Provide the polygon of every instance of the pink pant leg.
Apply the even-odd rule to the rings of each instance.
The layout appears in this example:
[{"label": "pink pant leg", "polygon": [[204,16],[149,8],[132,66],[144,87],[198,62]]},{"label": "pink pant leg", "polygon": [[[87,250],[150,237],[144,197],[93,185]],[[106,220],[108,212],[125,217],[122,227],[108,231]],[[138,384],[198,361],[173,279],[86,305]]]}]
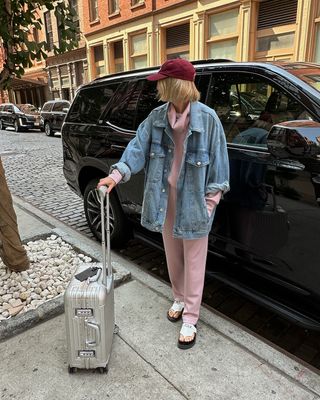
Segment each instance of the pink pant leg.
[{"label": "pink pant leg", "polygon": [[204,284],[205,271],[208,245],[208,236],[199,239],[187,240],[183,240],[184,252],[184,265],[185,269],[184,280],[184,298],[185,306],[183,316],[183,322],[189,323],[193,325],[197,323],[199,316],[202,297]]},{"label": "pink pant leg", "polygon": [[170,188],[169,191],[167,213],[162,235],[165,249],[167,265],[172,288],[174,300],[184,301],[184,260],[183,239],[177,239],[173,237],[173,228],[175,216],[176,191],[172,188]]}]

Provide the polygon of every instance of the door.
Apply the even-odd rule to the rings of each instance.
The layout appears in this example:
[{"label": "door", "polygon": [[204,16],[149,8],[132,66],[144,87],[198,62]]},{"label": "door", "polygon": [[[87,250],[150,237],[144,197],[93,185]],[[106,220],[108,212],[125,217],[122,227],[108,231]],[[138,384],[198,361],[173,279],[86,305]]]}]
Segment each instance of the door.
[{"label": "door", "polygon": [[[288,82],[285,89],[260,75],[252,73],[212,73],[212,80],[208,91],[207,104],[215,109],[223,124],[228,144],[230,167],[230,182],[231,190],[218,208],[215,222],[210,240],[212,250],[218,248],[229,258],[239,263],[238,279],[243,273],[241,267],[262,278],[281,286],[283,291],[293,292],[299,297],[309,298],[313,295],[320,296],[320,271],[318,267],[318,242],[320,235],[320,211],[316,193],[316,183],[320,175],[320,160],[314,160],[293,156],[288,160],[275,160],[268,151],[267,144],[268,132],[273,125],[284,121],[297,120],[311,120],[315,118],[299,101],[299,91]],[[272,290],[269,284],[263,285],[265,292]]]},{"label": "door", "polygon": [[66,111],[64,111],[64,108],[69,108],[69,106],[70,106],[68,102],[55,102],[52,109],[52,128],[59,131],[61,129],[66,113]]}]

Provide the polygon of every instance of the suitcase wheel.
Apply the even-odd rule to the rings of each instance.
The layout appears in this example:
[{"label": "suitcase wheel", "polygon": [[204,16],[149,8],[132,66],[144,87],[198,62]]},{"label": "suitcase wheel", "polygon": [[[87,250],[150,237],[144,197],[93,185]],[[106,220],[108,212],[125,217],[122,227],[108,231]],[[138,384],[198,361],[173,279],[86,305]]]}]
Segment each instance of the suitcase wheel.
[{"label": "suitcase wheel", "polygon": [[68,368],[68,372],[71,374],[75,373],[76,371],[77,373],[77,368],[75,367],[71,367],[69,364]]},{"label": "suitcase wheel", "polygon": [[99,373],[104,374],[102,373],[107,373],[108,371],[108,365],[105,367],[99,367],[96,369]]}]

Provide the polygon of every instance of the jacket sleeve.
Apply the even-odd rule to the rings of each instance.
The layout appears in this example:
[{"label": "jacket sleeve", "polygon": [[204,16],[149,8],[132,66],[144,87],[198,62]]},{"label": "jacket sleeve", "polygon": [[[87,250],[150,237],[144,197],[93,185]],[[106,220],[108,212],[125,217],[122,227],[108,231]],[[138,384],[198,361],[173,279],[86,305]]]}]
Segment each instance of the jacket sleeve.
[{"label": "jacket sleeve", "polygon": [[216,193],[220,191],[224,194],[230,190],[229,183],[229,162],[226,141],[225,134],[221,123],[217,115],[213,122],[214,123],[212,131],[211,143],[210,148],[210,162],[208,170],[206,188],[206,193]]},{"label": "jacket sleeve", "polygon": [[149,154],[151,135],[151,113],[139,126],[137,130],[136,135],[128,144],[123,154],[118,163],[112,165],[110,168],[109,175],[115,169],[119,171],[122,176],[120,183],[124,183],[130,180],[132,174],[136,174],[137,173],[144,168],[147,159]]}]

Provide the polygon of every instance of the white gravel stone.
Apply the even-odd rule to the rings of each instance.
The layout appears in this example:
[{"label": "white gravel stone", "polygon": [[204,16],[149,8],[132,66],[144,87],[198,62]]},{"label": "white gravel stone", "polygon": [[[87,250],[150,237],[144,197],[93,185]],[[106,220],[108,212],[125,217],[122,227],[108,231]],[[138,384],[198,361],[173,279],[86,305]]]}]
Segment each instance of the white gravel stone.
[{"label": "white gravel stone", "polygon": [[93,259],[83,254],[78,254],[73,250],[72,246],[55,235],[52,235],[45,240],[30,241],[25,245],[31,264],[29,270],[20,272],[13,272],[7,269],[0,259],[0,323],[3,320],[36,308],[41,304],[62,294],[66,288],[73,274],[75,269],[79,264],[84,262],[89,263]]}]

